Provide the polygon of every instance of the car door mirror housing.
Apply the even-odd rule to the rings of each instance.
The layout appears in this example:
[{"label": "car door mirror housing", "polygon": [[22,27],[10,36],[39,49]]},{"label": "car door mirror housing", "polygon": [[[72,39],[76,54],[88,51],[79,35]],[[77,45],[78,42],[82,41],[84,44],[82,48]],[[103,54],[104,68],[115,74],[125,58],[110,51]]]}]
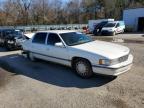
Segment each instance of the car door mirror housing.
[{"label": "car door mirror housing", "polygon": [[57,42],[59,43],[55,43],[55,46],[59,47],[64,48],[64,46],[62,42]]}]

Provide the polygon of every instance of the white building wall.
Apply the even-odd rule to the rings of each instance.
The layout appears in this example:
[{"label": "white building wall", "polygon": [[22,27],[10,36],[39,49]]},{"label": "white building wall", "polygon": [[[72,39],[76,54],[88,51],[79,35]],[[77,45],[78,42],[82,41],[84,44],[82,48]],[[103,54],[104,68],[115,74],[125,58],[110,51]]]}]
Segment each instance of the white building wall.
[{"label": "white building wall", "polygon": [[134,9],[130,9],[124,10],[123,15],[123,19],[127,28],[132,28],[135,32],[137,30],[138,22],[138,18],[140,17],[144,17],[144,8],[138,8]]}]

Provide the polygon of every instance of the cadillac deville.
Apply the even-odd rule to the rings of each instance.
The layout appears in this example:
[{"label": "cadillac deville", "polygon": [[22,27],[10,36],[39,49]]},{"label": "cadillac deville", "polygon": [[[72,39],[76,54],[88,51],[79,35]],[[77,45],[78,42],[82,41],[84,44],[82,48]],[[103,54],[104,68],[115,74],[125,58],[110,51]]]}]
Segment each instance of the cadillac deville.
[{"label": "cadillac deville", "polygon": [[127,71],[131,68],[133,60],[133,57],[131,53],[129,48],[124,46],[115,44],[110,42],[98,41],[99,40],[94,41],[89,37],[79,32],[72,31],[68,31],[62,30],[64,31],[48,31],[38,32],[30,39],[26,41],[22,44],[23,52],[23,54],[31,60],[34,61],[37,59],[40,59],[48,61],[54,62],[68,66],[73,68],[78,75],[84,78],[86,78],[90,77],[95,73],[113,76],[117,76]]}]

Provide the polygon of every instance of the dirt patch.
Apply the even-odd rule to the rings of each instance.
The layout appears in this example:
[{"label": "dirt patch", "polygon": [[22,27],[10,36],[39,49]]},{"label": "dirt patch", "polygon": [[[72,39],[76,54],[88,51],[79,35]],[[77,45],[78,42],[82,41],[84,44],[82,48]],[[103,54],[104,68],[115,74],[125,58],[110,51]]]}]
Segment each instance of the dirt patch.
[{"label": "dirt patch", "polygon": [[115,37],[111,38],[101,37],[92,37],[93,40],[98,40],[110,42],[123,43],[127,43],[140,44],[144,44],[144,40],[128,39],[124,39]]},{"label": "dirt patch", "polygon": [[9,83],[9,82],[11,78],[14,74],[10,73],[6,71],[1,68],[0,69],[0,88],[4,86],[8,83]]},{"label": "dirt patch", "polygon": [[[72,73],[70,73],[69,69],[66,69],[58,65],[42,63],[38,63],[28,62],[27,60],[19,59],[15,63],[22,62],[22,67],[24,64],[23,60],[27,63],[26,67],[28,72],[25,74],[13,76],[15,74],[4,71],[5,70],[0,69],[0,107],[5,108],[43,108],[41,107],[50,108],[89,108],[144,108],[144,72],[143,68],[144,64],[144,44],[135,43],[131,43],[119,43],[126,46],[128,46],[131,50],[131,52],[134,56],[134,63],[131,70],[126,73],[121,75],[115,79],[101,85],[101,83],[98,87],[96,82],[101,82],[105,77],[99,77],[85,80],[81,80],[78,76],[78,78]],[[2,61],[4,62],[0,62],[0,66],[8,69],[6,70],[13,70],[13,72],[20,72],[20,70],[11,67],[8,62]],[[28,77],[32,72],[35,77]],[[48,64],[52,68],[47,68]],[[45,83],[42,79],[46,80]],[[54,72],[54,68],[57,68]],[[41,73],[40,70],[44,70]],[[108,79],[105,76],[106,81]],[[79,87],[80,84],[83,87]],[[39,79],[39,74],[41,76]],[[89,84],[86,86],[84,85]]]}]

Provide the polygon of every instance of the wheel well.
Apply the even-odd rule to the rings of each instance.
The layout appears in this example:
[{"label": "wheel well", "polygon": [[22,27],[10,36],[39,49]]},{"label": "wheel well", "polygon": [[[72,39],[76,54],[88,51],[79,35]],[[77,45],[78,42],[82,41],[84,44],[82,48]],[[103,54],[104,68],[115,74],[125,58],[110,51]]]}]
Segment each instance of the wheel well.
[{"label": "wheel well", "polygon": [[72,59],[71,66],[73,67],[75,62],[78,60],[82,59],[88,61],[91,66],[91,63],[88,59],[80,57],[73,57]]}]

